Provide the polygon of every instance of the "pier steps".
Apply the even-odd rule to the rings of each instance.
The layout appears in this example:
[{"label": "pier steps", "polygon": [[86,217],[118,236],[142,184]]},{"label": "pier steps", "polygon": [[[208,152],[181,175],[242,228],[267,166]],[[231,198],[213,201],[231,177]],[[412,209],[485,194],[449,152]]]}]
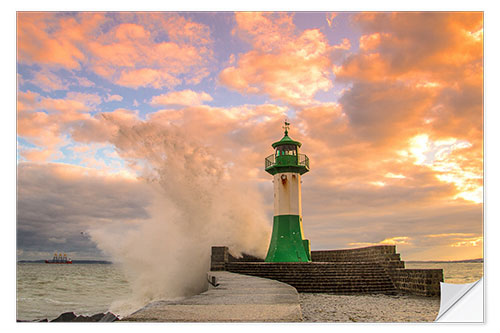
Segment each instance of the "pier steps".
[{"label": "pier steps", "polygon": [[397,293],[393,283],[383,267],[374,262],[363,262],[339,262],[333,263],[325,262],[317,263],[313,262],[307,263],[262,263],[238,262],[226,263],[225,267],[227,271],[277,280],[293,286],[300,292],[328,292],[340,294],[365,293],[376,293],[393,294]]},{"label": "pier steps", "polygon": [[405,269],[405,264],[394,245],[378,245],[363,248],[351,249],[310,251],[312,262],[298,263],[276,263],[264,262],[263,259],[244,254],[237,256],[230,255],[227,247],[221,246],[212,246],[211,265],[211,271],[226,271],[277,280],[293,286],[300,292],[347,294],[366,293],[382,293],[387,294],[406,293],[423,296],[438,296],[440,292],[440,282],[443,282],[443,269]]}]

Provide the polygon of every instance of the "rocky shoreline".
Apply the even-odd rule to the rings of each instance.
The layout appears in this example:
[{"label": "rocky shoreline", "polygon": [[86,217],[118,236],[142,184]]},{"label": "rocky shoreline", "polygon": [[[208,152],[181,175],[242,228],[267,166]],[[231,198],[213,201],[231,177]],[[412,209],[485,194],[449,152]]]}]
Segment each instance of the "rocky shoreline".
[{"label": "rocky shoreline", "polygon": [[67,312],[63,313],[56,318],[52,320],[44,319],[31,321],[17,320],[17,322],[114,322],[120,320],[116,315],[110,312],[105,313],[101,313],[95,314],[91,316],[77,315],[73,312]]}]

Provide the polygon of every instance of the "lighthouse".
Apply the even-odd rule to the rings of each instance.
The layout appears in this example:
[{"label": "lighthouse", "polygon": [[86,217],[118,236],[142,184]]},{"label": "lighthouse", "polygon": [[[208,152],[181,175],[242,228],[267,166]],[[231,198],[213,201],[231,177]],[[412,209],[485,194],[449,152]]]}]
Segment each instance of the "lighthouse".
[{"label": "lighthouse", "polygon": [[265,261],[268,262],[311,262],[310,245],[309,240],[304,239],[302,224],[301,187],[301,176],[305,173],[309,171],[309,160],[307,156],[299,153],[300,142],[292,140],[288,135],[289,123],[285,121],[284,132],[284,137],[279,141],[273,143],[274,154],[270,155],[265,160],[265,171],[273,175],[274,191],[274,206],[273,229],[270,244]]}]

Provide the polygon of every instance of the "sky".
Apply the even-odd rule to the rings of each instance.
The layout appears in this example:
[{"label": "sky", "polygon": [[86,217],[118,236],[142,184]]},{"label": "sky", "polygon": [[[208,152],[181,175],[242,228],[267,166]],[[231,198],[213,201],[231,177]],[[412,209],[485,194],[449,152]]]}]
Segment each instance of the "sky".
[{"label": "sky", "polygon": [[[393,243],[404,260],[453,260],[483,257],[483,14],[479,12],[265,12],[254,12],[44,13],[19,12],[17,20],[17,259],[44,259],[56,251],[68,252],[76,259],[116,258],[126,252],[118,250],[142,242],[162,242],[161,232],[189,237],[227,244],[240,251],[261,254],[267,245],[272,221],[272,177],[264,171],[264,158],[272,153],[272,143],[282,138],[285,118],[291,123],[289,136],[302,143],[301,152],[309,156],[311,171],[302,177],[303,228],[313,250],[351,248]],[[131,232],[148,230],[130,238]]]}]

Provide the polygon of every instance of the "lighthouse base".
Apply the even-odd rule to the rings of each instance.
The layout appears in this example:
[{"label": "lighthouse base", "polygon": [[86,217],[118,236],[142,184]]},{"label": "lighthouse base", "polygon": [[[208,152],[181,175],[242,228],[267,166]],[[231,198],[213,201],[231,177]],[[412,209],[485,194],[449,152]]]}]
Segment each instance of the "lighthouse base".
[{"label": "lighthouse base", "polygon": [[302,218],[298,215],[277,215],[279,216],[274,216],[272,238],[265,261],[268,262],[311,262],[311,256],[309,240],[303,239],[302,228]]}]

